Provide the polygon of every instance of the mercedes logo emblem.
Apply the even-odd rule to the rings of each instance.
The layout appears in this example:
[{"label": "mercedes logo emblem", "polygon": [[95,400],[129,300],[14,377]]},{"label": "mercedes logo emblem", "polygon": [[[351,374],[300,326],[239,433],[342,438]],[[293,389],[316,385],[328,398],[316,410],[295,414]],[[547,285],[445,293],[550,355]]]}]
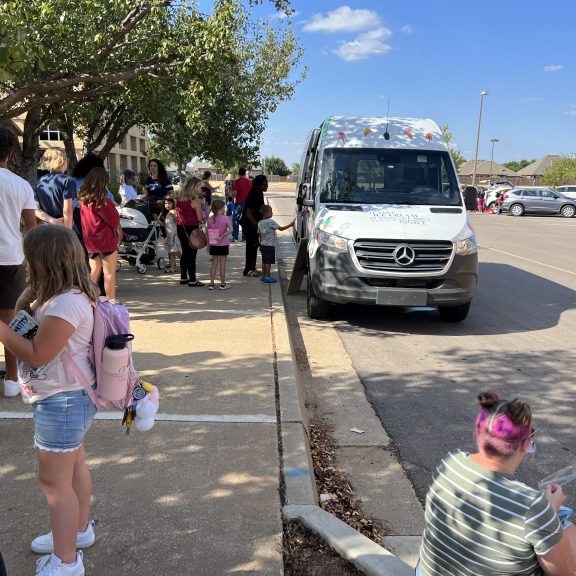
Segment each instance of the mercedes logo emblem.
[{"label": "mercedes logo emblem", "polygon": [[411,246],[403,244],[398,246],[393,252],[393,256],[396,263],[401,266],[408,266],[412,264],[415,260],[416,254],[414,250]]}]

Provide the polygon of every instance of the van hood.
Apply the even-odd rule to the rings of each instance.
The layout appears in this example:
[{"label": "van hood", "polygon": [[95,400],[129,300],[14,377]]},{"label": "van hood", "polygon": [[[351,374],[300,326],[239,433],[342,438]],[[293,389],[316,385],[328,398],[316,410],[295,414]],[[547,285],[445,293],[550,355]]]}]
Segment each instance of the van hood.
[{"label": "van hood", "polygon": [[315,227],[328,233],[348,239],[364,238],[369,239],[422,240],[440,240],[457,241],[473,235],[473,230],[469,227],[467,213],[462,207],[450,206],[375,205],[369,204],[361,205],[327,205],[321,207],[315,221]]}]

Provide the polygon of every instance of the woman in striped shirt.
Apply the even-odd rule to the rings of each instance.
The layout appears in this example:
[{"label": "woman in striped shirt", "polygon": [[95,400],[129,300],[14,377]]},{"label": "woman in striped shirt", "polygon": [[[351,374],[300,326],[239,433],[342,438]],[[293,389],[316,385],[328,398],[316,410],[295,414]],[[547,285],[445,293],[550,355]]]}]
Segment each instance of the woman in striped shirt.
[{"label": "woman in striped shirt", "polygon": [[449,453],[438,467],[426,499],[425,526],[420,551],[420,561],[416,573],[425,576],[490,576],[511,575],[534,576],[576,576],[576,527],[572,525],[562,528],[557,512],[564,499],[562,488],[555,484],[547,485],[543,493],[514,479],[513,475],[526,454],[535,450],[531,410],[528,404],[517,399],[511,401],[501,400],[495,392],[483,392],[477,397],[481,408],[476,421],[476,439],[478,451],[471,455],[461,451]]}]

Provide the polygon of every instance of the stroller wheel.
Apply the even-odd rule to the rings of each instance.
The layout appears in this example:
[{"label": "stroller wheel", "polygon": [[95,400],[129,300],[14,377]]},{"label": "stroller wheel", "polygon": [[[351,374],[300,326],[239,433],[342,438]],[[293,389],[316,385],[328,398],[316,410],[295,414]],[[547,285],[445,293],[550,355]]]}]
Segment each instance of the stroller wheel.
[{"label": "stroller wheel", "polygon": [[120,260],[117,260],[116,269],[116,271],[120,271],[122,265]]},{"label": "stroller wheel", "polygon": [[157,260],[157,265],[158,269],[163,270],[166,266],[166,262],[165,258],[161,257],[160,256]]},{"label": "stroller wheel", "polygon": [[147,271],[147,266],[144,264],[140,264],[142,263],[138,264],[137,263],[136,269],[139,274],[145,274]]}]

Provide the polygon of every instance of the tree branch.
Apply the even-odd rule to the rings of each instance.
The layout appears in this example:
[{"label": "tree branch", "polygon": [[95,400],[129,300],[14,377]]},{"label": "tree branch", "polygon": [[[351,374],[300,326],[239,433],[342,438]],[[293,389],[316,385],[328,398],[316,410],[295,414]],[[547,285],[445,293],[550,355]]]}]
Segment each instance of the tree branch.
[{"label": "tree branch", "polygon": [[167,7],[172,4],[172,0],[160,0],[156,2],[149,2],[145,7],[137,6],[128,14],[121,24],[122,28],[118,31],[108,43],[97,55],[97,60],[102,62],[105,61],[115,48],[120,41],[131,31],[137,26],[139,22],[149,15],[153,8],[158,7]]},{"label": "tree branch", "polygon": [[[161,63],[149,63],[139,68],[99,75],[78,75],[68,78],[42,83],[32,84],[16,91],[0,99],[0,118],[13,117],[29,110],[35,106],[54,103],[64,100],[75,101],[81,100],[116,89],[119,82],[130,80],[139,77],[152,74],[157,71],[174,68],[182,65],[181,60]],[[42,94],[46,95],[53,91],[87,84],[96,84],[99,88],[86,90],[81,88],[70,92],[62,93],[52,96],[37,96]]]}]

